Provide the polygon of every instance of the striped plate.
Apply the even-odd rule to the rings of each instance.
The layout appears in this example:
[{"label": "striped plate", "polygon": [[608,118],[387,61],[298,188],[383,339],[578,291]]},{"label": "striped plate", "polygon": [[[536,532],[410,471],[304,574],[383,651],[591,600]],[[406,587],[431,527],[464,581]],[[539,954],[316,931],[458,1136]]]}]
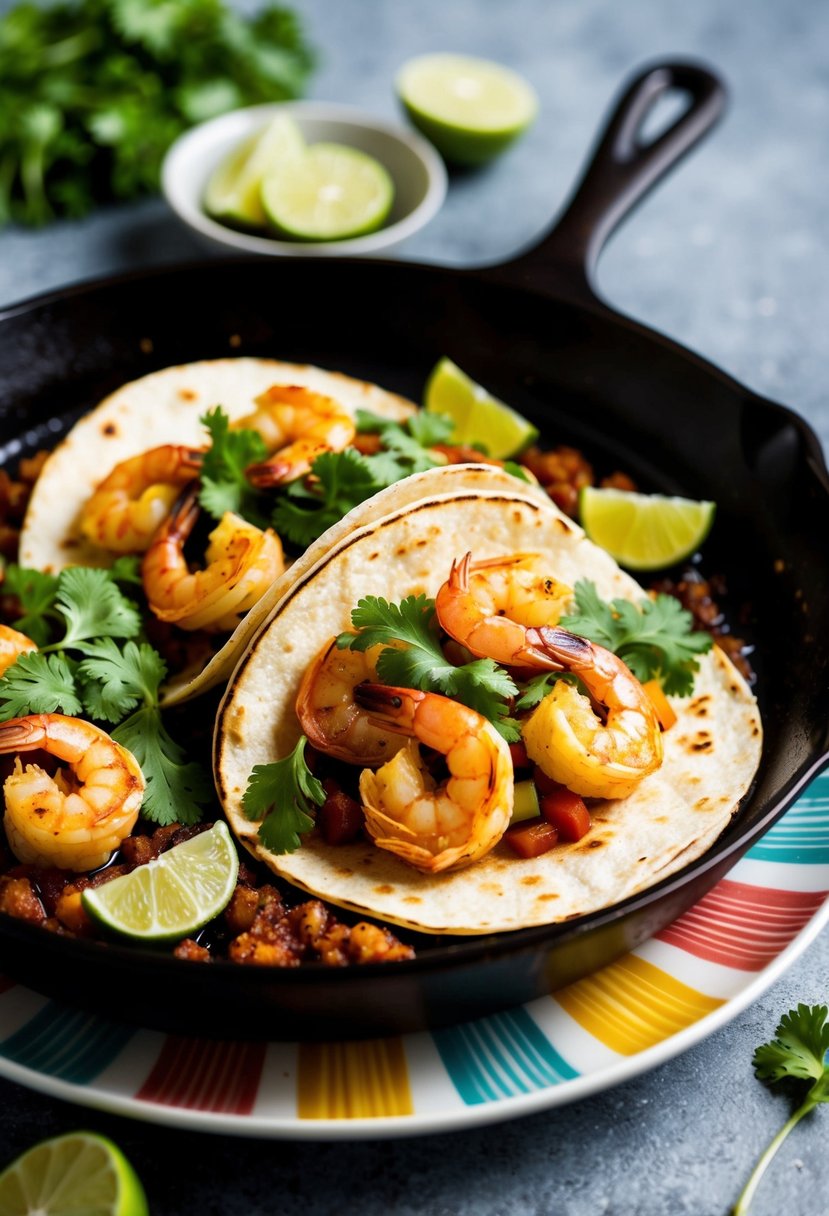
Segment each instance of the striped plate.
[{"label": "striped plate", "polygon": [[287,1138],[340,1139],[394,1136],[458,1128],[525,1114],[573,1100],[615,1084],[675,1056],[730,1020],[775,980],[829,920],[829,773],[819,777],[778,823],[715,888],[679,920],[634,951],[594,975],[520,1008],[448,1029],[374,1041],[313,1044],[214,1042],[134,1029],[64,1007],[10,982],[0,982],[0,1076],[85,1105],[158,1122],[207,1131]]}]

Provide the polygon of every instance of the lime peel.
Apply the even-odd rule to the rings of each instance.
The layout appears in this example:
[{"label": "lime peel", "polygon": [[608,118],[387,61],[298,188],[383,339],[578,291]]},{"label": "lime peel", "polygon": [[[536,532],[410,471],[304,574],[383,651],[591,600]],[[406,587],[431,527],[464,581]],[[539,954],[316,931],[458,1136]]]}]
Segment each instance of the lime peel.
[{"label": "lime peel", "polygon": [[664,569],[688,558],[699,549],[710,531],[716,508],[715,503],[708,500],[695,500],[674,496],[650,495],[616,489],[586,486],[581,491],[579,501],[581,522],[589,538],[606,550],[622,565],[631,570],[646,571]]},{"label": "lime peel", "polygon": [[238,874],[238,855],[227,825],[220,819],[209,829],[173,847],[154,860],[95,888],[87,888],[82,895],[83,906],[90,915],[108,928],[121,934],[146,941],[160,941],[181,939],[196,931],[222,911],[229,901],[235,887]]},{"label": "lime peel", "polygon": [[505,460],[515,456],[538,437],[538,430],[523,416],[475,382],[450,359],[444,356],[430,373],[424,392],[424,408],[429,412],[444,414],[453,420],[455,428],[452,438],[454,443],[469,445],[481,443],[492,457]]}]

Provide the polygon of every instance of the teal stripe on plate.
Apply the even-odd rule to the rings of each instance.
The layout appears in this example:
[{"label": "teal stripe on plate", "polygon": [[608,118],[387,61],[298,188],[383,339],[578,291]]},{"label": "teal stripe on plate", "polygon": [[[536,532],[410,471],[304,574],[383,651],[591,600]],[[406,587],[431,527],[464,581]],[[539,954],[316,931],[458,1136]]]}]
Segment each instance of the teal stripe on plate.
[{"label": "teal stripe on plate", "polygon": [[579,1075],[555,1049],[524,1008],[458,1026],[433,1032],[432,1036],[445,1067],[459,1095],[467,1105],[476,1105],[530,1092],[573,1079]]},{"label": "teal stripe on plate", "polygon": [[746,854],[748,858],[787,864],[829,864],[829,772],[819,775],[798,801],[766,835]]},{"label": "teal stripe on plate", "polygon": [[94,1080],[121,1052],[136,1033],[134,1029],[49,1002],[29,1022],[0,1043],[0,1055],[27,1068],[77,1084],[87,1084]]}]

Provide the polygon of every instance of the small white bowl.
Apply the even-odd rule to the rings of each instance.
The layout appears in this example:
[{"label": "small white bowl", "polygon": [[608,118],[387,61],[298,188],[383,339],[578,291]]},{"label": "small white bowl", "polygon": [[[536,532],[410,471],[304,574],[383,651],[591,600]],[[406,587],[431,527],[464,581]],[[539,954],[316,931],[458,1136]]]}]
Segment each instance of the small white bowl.
[{"label": "small white bowl", "polygon": [[[418,134],[382,121],[347,105],[308,101],[263,104],[232,111],[197,126],[178,138],[169,150],[162,165],[162,189],[170,206],[187,226],[204,238],[239,252],[277,256],[369,255],[395,245],[422,228],[440,208],[446,193],[447,177],[443,161],[431,145]],[[393,207],[387,223],[376,232],[345,240],[314,243],[284,240],[237,231],[214,220],[203,209],[204,192],[211,174],[229,152],[279,112],[287,114],[297,123],[307,143],[334,142],[354,147],[376,158],[389,172],[396,186]]]}]

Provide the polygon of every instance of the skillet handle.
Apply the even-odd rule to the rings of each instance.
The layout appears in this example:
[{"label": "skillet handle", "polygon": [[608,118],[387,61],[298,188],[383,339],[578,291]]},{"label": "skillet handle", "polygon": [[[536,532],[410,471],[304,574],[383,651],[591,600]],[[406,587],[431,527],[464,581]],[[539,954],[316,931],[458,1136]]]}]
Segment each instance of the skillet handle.
[{"label": "skillet handle", "polygon": [[[508,263],[489,269],[498,280],[592,301],[597,297],[593,284],[596,264],[607,238],[647,192],[716,124],[724,110],[727,98],[725,84],[707,67],[689,60],[651,64],[632,80],[616,103],[581,180],[564,211],[540,241]],[[669,127],[649,142],[642,138],[644,123],[662,97],[673,89],[686,94],[687,106]]]}]

